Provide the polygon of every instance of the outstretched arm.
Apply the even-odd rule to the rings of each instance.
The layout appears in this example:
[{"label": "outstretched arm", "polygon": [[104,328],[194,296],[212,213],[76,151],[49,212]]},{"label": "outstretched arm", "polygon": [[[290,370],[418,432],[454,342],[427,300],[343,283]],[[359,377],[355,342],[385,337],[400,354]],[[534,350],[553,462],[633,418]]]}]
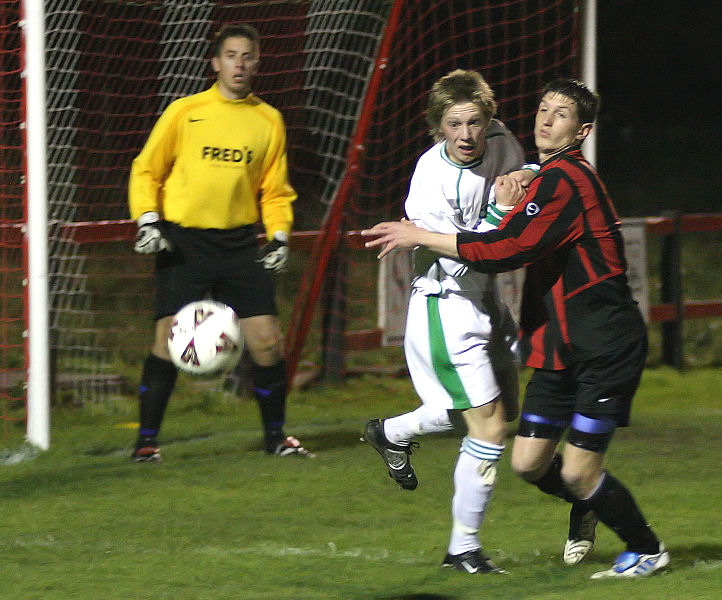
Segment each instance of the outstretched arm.
[{"label": "outstretched arm", "polygon": [[[444,256],[459,259],[456,234],[435,233],[419,227],[407,220],[378,223],[371,228],[360,233],[364,236],[374,238],[364,244],[368,248],[382,248],[376,258],[382,258],[396,249],[407,249],[419,246],[423,246],[434,252]],[[526,187],[536,173],[523,169],[497,178],[495,182],[497,189],[497,202],[501,194],[502,204],[507,204],[506,211],[510,209],[524,199]]]},{"label": "outstretched arm", "polygon": [[459,258],[456,246],[456,234],[449,234],[435,233],[419,227],[407,220],[378,223],[371,228],[360,233],[364,236],[375,238],[365,243],[366,248],[382,247],[377,257],[382,258],[395,249],[408,248],[423,246],[436,253],[453,258]]}]

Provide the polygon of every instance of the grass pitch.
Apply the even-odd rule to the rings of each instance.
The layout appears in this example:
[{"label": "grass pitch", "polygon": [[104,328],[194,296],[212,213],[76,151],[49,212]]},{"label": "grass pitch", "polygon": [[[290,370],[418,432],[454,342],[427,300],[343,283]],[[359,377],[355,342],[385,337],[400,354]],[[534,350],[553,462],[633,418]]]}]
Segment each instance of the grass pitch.
[{"label": "grass pitch", "polygon": [[613,534],[600,525],[595,553],[578,567],[565,567],[560,558],[567,527],[567,506],[520,481],[510,470],[508,449],[502,461],[498,485],[481,536],[488,554],[511,573],[505,576],[471,576],[439,568],[450,529],[451,478],[459,441],[452,436],[428,436],[412,459],[421,483],[415,492],[401,491],[387,476],[378,455],[358,439],[367,418],[395,414],[417,406],[409,380],[366,376],[291,393],[288,430],[319,455],[314,460],[269,458],[261,451],[258,412],[252,399],[237,400],[184,378],[169,408],[161,437],[164,464],[133,464],[128,460],[135,434],[136,403],[133,398],[53,411],[52,448],[30,460],[18,461],[19,453],[6,451],[0,470],[0,554],[1,558],[0,597],[6,600],[201,600],[438,600],[495,599],[675,600],[719,598],[722,587],[722,539],[719,466],[722,374],[716,369],[677,372],[665,369],[648,369],[635,402],[632,427],[619,431],[609,453],[610,470],[631,488],[645,514],[672,553],[671,569],[648,579],[628,581],[590,581],[591,573],[608,568],[623,546]]}]

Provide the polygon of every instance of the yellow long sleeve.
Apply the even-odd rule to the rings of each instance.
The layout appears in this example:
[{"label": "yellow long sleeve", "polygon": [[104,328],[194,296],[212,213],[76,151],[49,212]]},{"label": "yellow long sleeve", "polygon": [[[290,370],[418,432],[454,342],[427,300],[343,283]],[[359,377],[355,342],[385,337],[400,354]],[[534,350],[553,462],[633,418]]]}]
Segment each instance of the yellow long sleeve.
[{"label": "yellow long sleeve", "polygon": [[136,219],[145,212],[156,211],[165,219],[185,227],[227,229],[255,223],[261,218],[270,239],[276,231],[290,232],[293,220],[292,204],[297,195],[288,181],[285,129],[280,112],[252,94],[242,100],[228,100],[221,95],[216,84],[207,91],[174,101],[159,118],[142,150],[132,163],[129,185],[129,203],[131,218]]}]

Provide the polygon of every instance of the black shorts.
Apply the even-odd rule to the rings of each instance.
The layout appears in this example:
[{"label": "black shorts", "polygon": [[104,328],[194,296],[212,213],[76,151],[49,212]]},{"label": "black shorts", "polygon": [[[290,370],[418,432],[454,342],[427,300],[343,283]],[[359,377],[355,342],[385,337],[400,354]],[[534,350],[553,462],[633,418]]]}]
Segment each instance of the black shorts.
[{"label": "black shorts", "polygon": [[230,230],[184,228],[166,221],[162,226],[164,233],[173,244],[173,252],[158,254],[156,258],[156,319],[175,314],[181,308],[190,302],[210,297],[232,307],[240,318],[262,315],[277,315],[273,279],[257,258],[258,247],[256,234],[253,226],[245,226]]},{"label": "black shorts", "polygon": [[543,417],[551,422],[569,424],[574,413],[597,419],[603,418],[612,419],[619,428],[629,424],[632,399],[637,389],[645,365],[647,352],[647,339],[645,335],[635,341],[616,350],[587,361],[581,361],[566,369],[557,371],[540,369],[534,370],[527,387],[522,412]]}]

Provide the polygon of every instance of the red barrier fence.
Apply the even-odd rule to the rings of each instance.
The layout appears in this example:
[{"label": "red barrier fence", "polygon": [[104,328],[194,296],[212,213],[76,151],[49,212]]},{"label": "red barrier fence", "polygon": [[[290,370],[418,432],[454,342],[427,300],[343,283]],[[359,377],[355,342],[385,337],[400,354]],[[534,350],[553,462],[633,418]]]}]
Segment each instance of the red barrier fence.
[{"label": "red barrier fence", "polygon": [[[673,214],[656,217],[645,217],[647,234],[663,236],[665,245],[662,264],[671,263],[661,271],[662,288],[673,286],[671,282],[681,277],[679,270],[679,260],[681,243],[677,237],[683,233],[690,233],[722,231],[722,213],[709,214]],[[650,322],[667,322],[685,318],[703,318],[717,316],[722,316],[722,300],[681,302],[681,310],[679,304],[680,300],[672,289],[671,298],[664,298],[662,303],[650,307],[649,316]],[[135,234],[135,223],[130,220],[70,223],[66,226],[70,239],[79,243],[111,241],[131,241]],[[301,231],[292,233],[292,245],[297,248],[310,249],[318,231]],[[353,249],[363,249],[363,242],[360,233],[351,231],[345,234],[346,247]],[[16,235],[20,235],[19,226],[16,230]]]},{"label": "red barrier fence", "polygon": [[[644,218],[647,236],[659,236],[661,243],[659,273],[661,285],[661,302],[650,306],[648,315],[650,323],[660,323],[662,327],[663,361],[680,369],[683,363],[682,340],[682,324],[684,320],[722,316],[722,299],[695,301],[685,301],[682,292],[682,274],[681,270],[682,234],[691,233],[722,231],[722,213],[705,214],[667,214],[662,216]],[[78,243],[131,242],[137,228],[132,220],[114,220],[110,221],[78,222],[65,224],[62,228],[65,239]],[[358,350],[379,346],[381,336],[379,329],[345,332],[343,347]],[[0,223],[0,239],[8,245],[20,245],[22,237],[22,225],[17,223]],[[292,247],[301,250],[310,250],[319,232],[315,231],[299,231],[292,234]],[[344,248],[351,250],[363,250],[363,240],[357,230],[344,234]]]}]

